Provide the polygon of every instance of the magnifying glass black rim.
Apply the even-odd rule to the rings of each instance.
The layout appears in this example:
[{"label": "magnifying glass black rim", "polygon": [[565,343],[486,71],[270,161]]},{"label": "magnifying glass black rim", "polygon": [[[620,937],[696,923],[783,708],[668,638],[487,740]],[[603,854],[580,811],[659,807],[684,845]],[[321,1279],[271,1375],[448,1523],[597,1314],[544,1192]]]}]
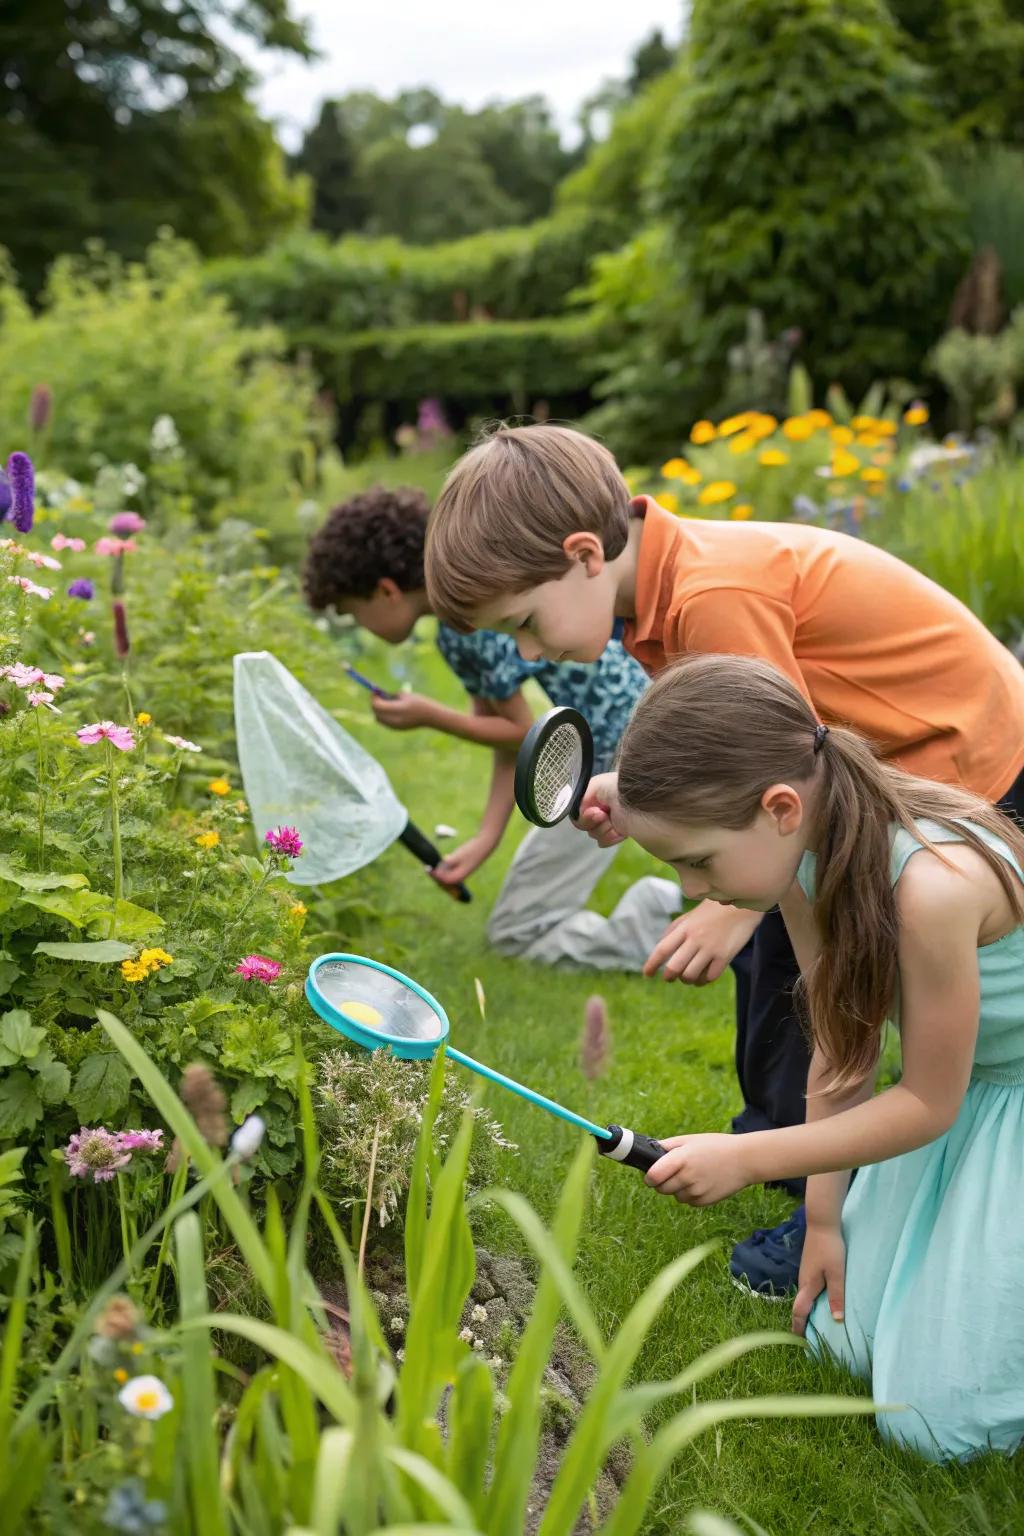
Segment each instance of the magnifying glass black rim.
[{"label": "magnifying glass black rim", "polygon": [[[572,707],[560,706],[549,711],[535,722],[522,742],[517,754],[514,785],[516,803],[523,816],[533,824],[545,828],[555,826],[569,815],[577,813],[582,795],[592,775],[594,755],[592,734],[586,718]],[[564,811],[552,820],[544,818],[539,812],[533,793],[534,768],[539,754],[553,733],[562,725],[573,725],[581,739],[582,759],[580,781],[574,786],[573,793]]]}]

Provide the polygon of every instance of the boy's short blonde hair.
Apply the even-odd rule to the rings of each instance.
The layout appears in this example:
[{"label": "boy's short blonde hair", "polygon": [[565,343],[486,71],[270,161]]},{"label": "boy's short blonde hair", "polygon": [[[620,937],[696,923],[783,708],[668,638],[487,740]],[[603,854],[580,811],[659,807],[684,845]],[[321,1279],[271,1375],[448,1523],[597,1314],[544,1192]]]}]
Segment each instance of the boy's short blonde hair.
[{"label": "boy's short blonde hair", "polygon": [[627,543],[631,495],[611,453],[595,440],[570,428],[540,424],[520,427],[499,427],[459,460],[448,475],[428,525],[424,568],[430,605],[442,620],[463,631],[473,627],[474,612],[503,595],[513,595],[564,575],[570,564],[562,545],[573,532],[593,532],[601,538],[607,559],[617,558]]}]

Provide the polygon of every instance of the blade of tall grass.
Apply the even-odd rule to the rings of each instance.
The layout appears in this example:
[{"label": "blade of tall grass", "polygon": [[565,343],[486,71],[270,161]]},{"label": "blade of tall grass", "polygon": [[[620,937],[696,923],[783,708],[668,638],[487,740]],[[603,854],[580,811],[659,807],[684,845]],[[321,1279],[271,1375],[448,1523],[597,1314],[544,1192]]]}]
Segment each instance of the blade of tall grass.
[{"label": "blade of tall grass", "polygon": [[218,1313],[190,1319],[180,1324],[183,1333],[198,1327],[231,1333],[247,1340],[295,1372],[339,1423],[351,1426],[354,1416],[354,1400],[350,1389],[340,1372],[326,1357],[280,1327],[237,1314]]}]

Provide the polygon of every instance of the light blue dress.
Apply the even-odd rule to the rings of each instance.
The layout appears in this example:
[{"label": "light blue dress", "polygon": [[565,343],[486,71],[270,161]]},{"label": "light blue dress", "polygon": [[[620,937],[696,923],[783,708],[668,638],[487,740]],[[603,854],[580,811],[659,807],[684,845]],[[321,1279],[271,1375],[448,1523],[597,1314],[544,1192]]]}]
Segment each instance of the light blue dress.
[{"label": "light blue dress", "polygon": [[[879,1433],[936,1461],[965,1458],[989,1448],[1011,1453],[1024,1442],[1024,926],[999,940],[979,948],[980,1023],[970,1081],[959,1114],[949,1131],[923,1148],[859,1170],[844,1203],[842,1221],[847,1250],[845,1322],[833,1321],[824,1293],[815,1304],[807,1330],[813,1348],[829,1351],[869,1384],[877,1404],[907,1404],[903,1411],[878,1414]],[[893,884],[922,844],[902,828],[894,830],[892,849]],[[1024,880],[1024,873],[1005,843],[981,828],[974,828]],[[957,841],[956,833],[924,820],[919,827],[933,843]],[[814,857],[806,854],[798,877],[808,897],[813,897]]]}]

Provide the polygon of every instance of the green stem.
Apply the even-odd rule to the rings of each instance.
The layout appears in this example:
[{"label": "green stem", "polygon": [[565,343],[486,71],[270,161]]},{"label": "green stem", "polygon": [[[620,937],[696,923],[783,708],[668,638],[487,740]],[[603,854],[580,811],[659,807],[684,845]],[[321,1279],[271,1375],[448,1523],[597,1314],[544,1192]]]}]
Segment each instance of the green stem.
[{"label": "green stem", "polygon": [[127,1210],[124,1189],[124,1181],[122,1175],[117,1173],[116,1178],[123,1255],[129,1279],[133,1276],[134,1268],[132,1260],[132,1245],[129,1235]]},{"label": "green stem", "polygon": [[45,789],[45,752],[41,713],[42,706],[37,706],[35,712],[37,736],[37,796],[38,818],[38,838],[37,861],[39,870],[42,871],[44,863],[45,821],[46,798]]},{"label": "green stem", "polygon": [[135,719],[135,715],[129,681],[128,672],[128,661],[126,658],[123,663],[122,674],[122,682],[126,696],[129,722],[133,723]]},{"label": "green stem", "polygon": [[72,1252],[69,1227],[60,1184],[60,1170],[52,1160],[49,1165],[49,1185],[51,1217],[61,1279],[66,1290],[70,1292],[73,1282]]},{"label": "green stem", "polygon": [[106,743],[109,788],[110,792],[112,846],[114,889],[108,938],[114,938],[116,931],[118,908],[122,898],[123,872],[118,797],[117,774],[114,761],[114,749],[109,740]]},{"label": "green stem", "polygon": [[[164,1228],[150,1283],[147,1302],[147,1312],[152,1313],[158,1294],[161,1274],[165,1262],[170,1236],[170,1226]],[[188,1155],[182,1152],[180,1162],[174,1174],[169,1199],[169,1206],[174,1207],[182,1196],[188,1176],[189,1162]]]}]

